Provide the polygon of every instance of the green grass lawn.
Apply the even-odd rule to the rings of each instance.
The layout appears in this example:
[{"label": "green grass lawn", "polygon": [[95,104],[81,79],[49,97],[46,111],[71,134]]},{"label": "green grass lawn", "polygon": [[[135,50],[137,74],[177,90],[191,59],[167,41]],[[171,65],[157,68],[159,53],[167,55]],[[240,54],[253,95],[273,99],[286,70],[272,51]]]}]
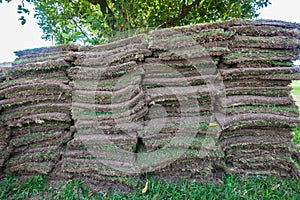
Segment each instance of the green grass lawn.
[{"label": "green grass lawn", "polygon": [[[300,80],[297,81],[293,81],[291,85],[293,89],[292,91],[292,95],[295,101],[296,101],[296,105],[298,106],[300,112]],[[294,133],[294,138],[293,140],[296,145],[296,149],[300,151],[300,127],[298,127],[298,128],[294,130],[293,135]]]},{"label": "green grass lawn", "polygon": [[92,192],[85,186],[83,182],[77,181],[72,181],[56,182],[55,184],[47,182],[42,176],[36,176],[20,183],[16,177],[11,176],[0,183],[0,199],[64,199],[73,200],[78,199],[165,199],[220,199],[224,200],[231,199],[270,199],[274,200],[276,199],[295,200],[300,199],[300,184],[299,180],[291,179],[284,179],[272,177],[240,177],[233,175],[227,175],[222,178],[223,183],[217,186],[212,184],[196,183],[197,182],[190,183],[186,182],[180,183],[163,183],[157,180],[149,179],[148,192],[142,193],[143,188],[145,183],[141,182],[140,186],[139,186],[130,193],[122,194],[118,191],[104,192]]},{"label": "green grass lawn", "polygon": [[293,89],[292,91],[292,95],[294,99],[295,100],[298,107],[300,108],[300,80],[296,81],[293,81],[291,85]]},{"label": "green grass lawn", "polygon": [[[150,178],[147,190],[144,194],[142,191],[145,185],[145,181],[141,181],[133,191],[129,193],[123,194],[117,191],[103,192],[93,192],[87,188],[83,182],[79,181],[60,181],[58,182],[48,181],[42,176],[36,176],[21,182],[19,181],[18,177],[10,176],[0,182],[0,200],[14,199],[66,199],[71,200],[80,199],[210,199],[256,199],[273,199],[296,200],[300,199],[300,181],[292,178],[260,177],[248,177],[232,175],[225,175],[219,185],[208,184],[196,182],[169,183],[164,183],[161,181]],[[292,85],[293,89],[292,94],[300,108],[300,81],[294,81]],[[295,135],[294,141],[299,147],[300,143],[300,127],[294,131]]]}]

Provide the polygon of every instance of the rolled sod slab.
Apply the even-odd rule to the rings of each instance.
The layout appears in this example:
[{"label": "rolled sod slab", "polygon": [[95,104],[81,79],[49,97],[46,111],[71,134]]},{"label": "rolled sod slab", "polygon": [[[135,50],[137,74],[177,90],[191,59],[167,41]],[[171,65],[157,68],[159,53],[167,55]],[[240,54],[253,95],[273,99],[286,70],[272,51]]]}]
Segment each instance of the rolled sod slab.
[{"label": "rolled sod slab", "polygon": [[287,61],[295,59],[299,58],[298,57],[297,53],[283,51],[275,50],[270,50],[272,51],[265,50],[259,51],[256,49],[251,49],[245,50],[241,48],[242,49],[236,49],[235,52],[232,52],[223,56],[223,62],[226,64],[233,64],[245,62],[253,60],[261,61],[274,60]]},{"label": "rolled sod slab", "polygon": [[113,91],[94,91],[80,90],[76,90],[72,92],[72,100],[79,103],[83,103],[98,104],[102,105],[104,104],[121,103],[125,101],[129,101],[143,93],[142,88],[138,85],[128,85],[128,86],[119,90]]},{"label": "rolled sod slab", "polygon": [[48,61],[39,62],[33,63],[27,63],[21,64],[14,66],[8,70],[7,69],[6,75],[9,76],[13,76],[17,77],[17,75],[20,75],[33,72],[48,72],[60,69],[61,70],[66,70],[71,65],[63,58],[59,58],[59,59]]},{"label": "rolled sod slab", "polygon": [[266,105],[270,105],[274,104],[283,106],[292,107],[295,105],[293,98],[291,95],[286,97],[273,97],[249,95],[230,95],[232,96],[220,97],[219,100],[220,104],[219,105],[224,108],[228,107],[241,106],[249,104],[250,105],[262,105],[262,106]]},{"label": "rolled sod slab", "polygon": [[6,164],[10,156],[13,152],[13,148],[8,146],[9,145],[0,145],[1,150],[0,153],[0,170],[1,174],[2,172],[6,167]]},{"label": "rolled sod slab", "polygon": [[148,43],[147,42],[147,35],[145,34],[141,34],[137,35],[122,39],[105,44],[92,46],[91,48],[87,49],[87,51],[95,52],[99,52],[110,51],[110,50],[115,51],[120,49],[117,48],[126,48],[126,47],[130,48],[135,47],[135,48],[142,47],[146,48]]},{"label": "rolled sod slab", "polygon": [[[243,159],[245,163],[233,163],[233,167],[226,170],[229,174],[235,173],[236,174],[241,174],[254,175],[254,174],[266,176],[287,177],[293,176],[291,177],[299,178],[299,174],[298,170],[295,166],[294,162],[280,158],[275,158],[271,156],[265,157],[267,156],[263,157],[252,160],[253,164],[251,166],[251,160]],[[240,167],[243,166],[243,168]]]},{"label": "rolled sod slab", "polygon": [[120,123],[116,123],[109,125],[103,125],[99,122],[92,120],[81,120],[80,122],[76,123],[76,128],[78,133],[82,136],[86,134],[88,135],[93,134],[117,135],[125,134],[129,133],[136,134],[139,130],[143,128],[143,126],[144,122],[142,120],[138,120],[130,123],[131,122]]},{"label": "rolled sod slab", "polygon": [[71,52],[78,51],[78,46],[74,45],[65,45],[65,46],[47,47],[38,48],[26,50],[23,50],[14,52],[16,56],[20,57],[18,58],[31,57],[38,57],[46,55],[50,55],[55,54],[53,55],[63,52]]},{"label": "rolled sod slab", "polygon": [[276,97],[286,97],[290,96],[290,93],[292,89],[289,87],[236,87],[232,88],[226,88],[226,90],[225,91],[227,96],[236,95],[253,95],[257,96]]},{"label": "rolled sod slab", "polygon": [[134,176],[133,175],[127,176],[109,176],[98,174],[81,173],[77,173],[72,176],[76,179],[83,180],[92,191],[100,191],[104,192],[108,190],[113,190],[117,187],[119,191],[123,193],[127,192],[131,192],[134,188],[136,188],[139,182],[139,177],[138,175]]},{"label": "rolled sod slab", "polygon": [[[279,130],[275,127],[261,127],[257,128],[243,128],[235,130],[227,130],[222,132],[219,138],[221,144],[223,140],[224,140],[232,138],[236,138],[246,136],[267,136],[285,138],[289,138],[290,140],[294,137],[293,136],[291,133],[291,128],[285,127],[287,128],[280,128],[280,130]],[[289,143],[287,146],[290,145]]]},{"label": "rolled sod slab", "polygon": [[28,107],[33,106],[39,104],[39,103],[44,104],[70,104],[71,102],[71,97],[69,94],[65,94],[59,93],[61,94],[52,94],[48,96],[40,95],[36,95],[24,97],[19,97],[8,99],[0,100],[1,105],[1,109],[5,112],[8,110],[22,108],[22,106]]},{"label": "rolled sod slab", "polygon": [[54,148],[48,147],[43,149],[39,148],[33,148],[24,150],[26,151],[20,152],[16,152],[19,150],[15,149],[14,151],[14,155],[10,158],[8,165],[12,166],[15,165],[22,165],[23,163],[30,162],[35,162],[39,163],[46,162],[52,162],[56,163],[58,161],[60,152],[58,147],[60,147],[57,144],[56,148]]},{"label": "rolled sod slab", "polygon": [[166,162],[165,166],[153,172],[152,175],[153,176],[160,179],[168,181],[180,181],[183,179],[189,181],[215,181],[212,176],[213,176],[213,170],[215,163],[218,163],[217,158],[215,155],[209,155],[205,152],[201,153],[199,151],[199,157],[182,156],[182,157],[173,162],[168,164]]},{"label": "rolled sod slab", "polygon": [[284,106],[276,105],[272,104],[268,105],[267,106],[254,104],[255,105],[250,104],[252,105],[235,106],[231,107],[221,108],[220,111],[227,115],[240,114],[246,113],[250,114],[255,113],[268,113],[280,115],[284,116],[297,117],[299,116],[299,111],[298,107],[294,105]]},{"label": "rolled sod slab", "polygon": [[59,104],[49,103],[47,104],[39,104],[26,106],[22,106],[22,108],[19,107],[19,108],[8,109],[3,111],[1,117],[2,121],[14,121],[27,115],[32,115],[36,114],[49,113],[53,112],[56,113],[63,113],[70,114],[71,108],[70,110],[71,105],[69,104]]},{"label": "rolled sod slab", "polygon": [[11,139],[9,143],[10,146],[17,147],[29,145],[34,144],[42,144],[46,145],[55,141],[57,142],[61,142],[65,141],[65,136],[69,137],[71,135],[67,132],[62,130],[61,131],[49,132],[42,132],[31,134],[22,135],[16,136]]},{"label": "rolled sod slab", "polygon": [[[48,94],[64,93],[70,93],[72,88],[67,85],[59,83],[54,83],[56,82],[50,83],[45,82],[41,82],[39,83],[29,83],[21,85],[15,85],[11,87],[0,90],[0,95],[4,95],[7,98],[11,98],[17,96],[18,93],[20,97],[21,96],[31,96],[29,95],[32,94],[36,93],[36,95],[42,94],[44,93]],[[30,94],[28,95],[26,95],[26,92]]]},{"label": "rolled sod slab", "polygon": [[28,63],[40,63],[49,62],[49,60],[54,63],[55,61],[63,59],[66,61],[73,61],[74,63],[75,57],[73,56],[73,52],[60,52],[62,53],[44,55],[31,57],[25,57],[22,59],[19,58],[15,60],[12,64],[14,66],[18,66],[25,65]]},{"label": "rolled sod slab", "polygon": [[272,80],[260,79],[260,77],[255,77],[257,78],[242,79],[244,78],[232,80],[227,80],[223,82],[225,88],[244,87],[254,87],[258,85],[261,87],[274,87],[281,86],[281,87],[289,85],[291,81],[289,80]]},{"label": "rolled sod slab", "polygon": [[233,65],[227,64],[222,63],[219,65],[220,69],[240,68],[264,68],[281,67],[291,67],[293,66],[293,62],[291,61],[270,60],[259,61],[253,60],[251,61],[247,61],[239,63]]},{"label": "rolled sod slab", "polygon": [[284,124],[285,124],[290,127],[294,127],[299,126],[300,120],[298,117],[290,117],[267,113],[268,114],[260,113],[252,113],[251,115],[247,114],[239,114],[227,116],[224,120],[225,121],[220,121],[224,129],[231,128],[237,129],[240,125],[242,127],[245,125],[251,125],[252,123],[253,127],[257,122],[259,124],[265,122],[267,126],[269,122],[271,126],[272,125],[276,125],[277,122],[279,127]]},{"label": "rolled sod slab", "polygon": [[238,35],[257,36],[263,37],[282,36],[292,38],[296,38],[300,36],[299,28],[299,24],[298,26],[296,25],[293,27],[285,28],[287,27],[276,27],[269,25],[263,25],[259,26],[253,25],[245,25],[243,26],[234,26],[229,28],[229,30],[236,31],[237,36]]},{"label": "rolled sod slab", "polygon": [[[81,126],[81,124],[85,124],[86,122],[90,123],[89,122],[93,121],[95,122],[91,124],[96,124],[99,126],[113,126],[117,124],[119,124],[135,122],[141,119],[146,115],[148,111],[148,107],[144,106],[137,109],[137,111],[135,113],[127,115],[128,116],[121,116],[126,114],[122,113],[119,116],[119,118],[115,116],[98,116],[94,114],[94,110],[92,115],[81,115],[75,114],[77,115],[73,118],[78,121],[78,125],[77,123],[76,126]],[[127,113],[131,113],[131,111],[127,111]]]},{"label": "rolled sod slab", "polygon": [[94,67],[86,66],[78,66],[68,69],[68,75],[73,79],[78,80],[76,79],[83,80],[91,80],[95,79],[99,80],[115,78],[120,77],[128,73],[142,70],[142,68],[137,65],[136,62],[132,61],[128,61],[128,62],[112,64],[110,65],[99,65]]},{"label": "rolled sod slab", "polygon": [[231,48],[239,48],[243,47],[250,48],[271,49],[287,49],[296,50],[298,45],[299,45],[299,41],[296,39],[282,36],[264,37],[260,37],[242,36],[235,36],[233,40],[233,44],[232,44]]},{"label": "rolled sod slab", "polygon": [[6,168],[5,171],[7,173],[24,174],[22,175],[28,174],[26,175],[32,174],[36,174],[45,175],[49,174],[49,173],[55,165],[54,163],[50,162],[40,162],[42,163],[36,162],[25,162],[19,165],[13,165]]},{"label": "rolled sod slab", "polygon": [[88,52],[83,55],[80,59],[76,60],[75,64],[79,66],[91,66],[89,67],[106,66],[121,63],[133,61],[143,61],[145,56],[149,56],[153,53],[151,51],[145,48],[146,49],[131,48],[130,45],[128,49],[128,46],[126,49],[126,47],[116,52],[111,52],[107,53],[107,52],[102,53],[94,52]]},{"label": "rolled sod slab", "polygon": [[33,122],[25,124],[17,124],[14,126],[9,127],[9,130],[11,134],[11,137],[14,137],[22,135],[39,133],[44,132],[59,131],[66,130],[70,130],[71,126],[71,121],[65,121],[45,120],[45,123],[37,123]]}]

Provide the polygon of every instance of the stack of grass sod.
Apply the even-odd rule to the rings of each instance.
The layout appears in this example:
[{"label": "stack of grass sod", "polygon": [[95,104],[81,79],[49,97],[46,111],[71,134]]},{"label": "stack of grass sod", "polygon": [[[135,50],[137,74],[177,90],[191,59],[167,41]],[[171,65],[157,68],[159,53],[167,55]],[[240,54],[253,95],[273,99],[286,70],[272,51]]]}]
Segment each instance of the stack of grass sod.
[{"label": "stack of grass sod", "polygon": [[[147,58],[143,64],[145,72],[143,83],[143,88],[145,92],[145,99],[150,110],[144,118],[145,124],[145,131],[138,133],[145,146],[145,152],[138,155],[140,166],[142,166],[144,171],[151,172],[152,176],[167,180],[207,180],[212,178],[212,172],[216,164],[220,164],[219,157],[223,157],[219,147],[215,145],[219,132],[216,127],[210,127],[209,124],[215,121],[213,113],[214,95],[212,88],[217,88],[219,75],[217,72],[216,60],[211,58],[204,47],[199,44],[195,39],[195,35],[186,35],[180,28],[176,29],[166,29],[149,32],[149,49],[153,50],[153,55]],[[203,33],[197,34],[198,38],[206,36],[215,32],[210,30]]]},{"label": "stack of grass sod", "polygon": [[298,109],[290,95],[291,89],[290,85],[291,81],[300,79],[299,70],[293,66],[292,60],[296,59],[299,55],[299,49],[300,25],[282,22],[266,21],[257,21],[244,24],[236,24],[228,28],[229,31],[234,31],[235,33],[230,42],[230,48],[231,52],[222,56],[222,61],[219,65],[226,91],[227,98],[220,98],[221,105],[218,109],[227,117],[222,123],[224,129],[219,140],[226,156],[227,173],[258,174],[264,175],[287,176],[300,177],[299,169],[293,160],[291,155],[291,151],[294,147],[291,141],[293,136],[291,132],[293,128],[299,126],[300,122]]},{"label": "stack of grass sod", "polygon": [[150,56],[152,52],[147,49],[146,35],[139,35],[131,38],[121,40],[111,43],[90,48],[86,51],[78,54],[77,57],[76,66],[69,71],[69,75],[72,77],[73,83],[72,115],[75,122],[76,132],[72,141],[68,143],[67,149],[62,158],[61,172],[88,181],[90,187],[97,188],[102,190],[117,187],[125,191],[137,185],[137,176],[139,172],[136,162],[136,156],[135,151],[137,143],[137,132],[141,129],[143,124],[141,119],[148,110],[144,98],[144,93],[141,86],[144,69],[139,65],[145,58],[145,56]]},{"label": "stack of grass sod", "polygon": [[[1,144],[6,141],[7,145],[1,152],[1,157],[5,173],[15,173],[24,175],[37,174],[48,174],[55,165],[60,156],[61,146],[71,138],[71,134],[70,130],[71,122],[70,108],[71,102],[71,87],[68,85],[69,81],[66,71],[70,66],[70,62],[75,58],[68,52],[75,50],[75,47],[62,47],[36,49],[32,50],[16,52],[19,57],[11,68],[7,68],[3,74],[0,84],[1,126]],[[8,156],[6,152],[10,152]]]},{"label": "stack of grass sod", "polygon": [[299,177],[299,171],[290,154],[294,149],[292,142],[291,128],[299,125],[298,111],[290,95],[290,80],[300,79],[297,69],[292,66],[292,61],[299,53],[299,25],[284,22],[231,20],[232,21],[153,31],[147,35],[143,34],[111,43],[88,48],[76,53],[77,47],[65,47],[45,48],[16,53],[19,57],[13,68],[0,71],[0,134],[0,169],[4,169],[5,173],[40,174],[49,174],[53,176],[86,180],[89,186],[102,190],[117,187],[125,191],[136,185],[137,177],[146,172],[162,179],[171,180],[185,179],[208,180],[223,172],[230,173],[253,174]]}]

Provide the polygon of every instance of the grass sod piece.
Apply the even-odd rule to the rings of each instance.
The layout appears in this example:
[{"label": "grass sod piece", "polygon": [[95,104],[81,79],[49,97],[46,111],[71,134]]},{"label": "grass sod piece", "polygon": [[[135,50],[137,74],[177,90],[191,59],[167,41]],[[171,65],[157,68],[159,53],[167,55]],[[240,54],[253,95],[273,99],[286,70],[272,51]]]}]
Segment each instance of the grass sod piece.
[{"label": "grass sod piece", "polygon": [[[73,150],[68,151],[63,154],[63,163],[75,165],[74,164],[82,163],[80,164],[85,165],[83,164],[92,165],[99,165],[105,167],[105,169],[109,170],[113,170],[115,169],[110,169],[108,168],[113,168],[108,164],[121,168],[125,168],[121,166],[125,164],[128,167],[133,164],[134,164],[136,155],[134,153],[133,149],[133,145],[117,145],[116,143],[114,150],[104,150],[100,148],[102,150],[98,150],[100,145],[89,145],[87,149],[88,150],[83,150],[79,151]],[[79,173],[80,169],[76,167],[77,168]]]},{"label": "grass sod piece", "polygon": [[[147,151],[152,152],[150,151],[155,151],[155,150],[167,147],[168,148],[185,148],[190,149],[205,150],[209,150],[205,145],[207,142],[215,139],[211,136],[196,136],[198,135],[192,136],[185,136],[184,134],[180,135],[172,136],[165,134],[162,134],[157,137],[154,136],[150,138],[144,137],[143,136],[143,141],[146,147]],[[176,141],[173,140],[176,138]]]},{"label": "grass sod piece", "polygon": [[[21,86],[21,84],[19,87],[17,86],[10,88],[5,89],[1,91],[0,92],[1,96],[3,94],[7,97],[5,98],[10,98],[18,96],[29,96],[31,93],[31,95],[35,94],[36,95],[43,94],[43,92],[47,94],[51,94],[64,93],[69,93],[71,92],[71,88],[68,86],[63,84],[55,83],[50,84],[44,83],[36,83],[35,86],[32,84],[25,85]],[[26,93],[30,93],[27,95],[26,94]]]},{"label": "grass sod piece", "polygon": [[259,171],[263,170],[265,174],[264,175],[270,176],[285,177],[289,176],[294,177],[299,179],[299,172],[295,164],[291,160],[290,156],[285,158],[283,157],[277,157],[273,155],[269,154],[261,156],[254,157],[256,156],[252,156],[249,158],[235,158],[231,161],[233,166],[234,167],[228,170],[235,170],[240,173],[246,174],[248,173],[250,174],[257,170],[259,175]]},{"label": "grass sod piece", "polygon": [[72,45],[59,45],[55,46],[45,47],[29,49],[18,51],[14,51],[15,55],[22,59],[24,58],[33,57],[37,57],[43,55],[51,55],[51,54],[59,52],[59,53],[66,52],[74,51],[78,51],[78,46]]},{"label": "grass sod piece", "polygon": [[280,89],[282,90],[276,89],[271,89],[273,87],[269,87],[270,89],[269,89],[266,87],[262,89],[263,88],[256,88],[256,90],[251,89],[247,89],[247,87],[244,87],[243,90],[239,89],[231,88],[227,89],[226,94],[227,96],[238,95],[254,95],[259,96],[276,97],[287,97],[290,95],[290,91],[286,89]]},{"label": "grass sod piece", "polygon": [[141,73],[143,72],[138,69],[137,68],[136,70],[137,66],[135,62],[127,62],[129,63],[120,64],[120,65],[98,68],[80,67],[72,69],[72,67],[69,71],[69,75],[74,79],[90,79],[103,80],[108,79],[119,78],[127,74],[138,75],[140,75],[136,73]]},{"label": "grass sod piece", "polygon": [[71,121],[65,121],[45,120],[44,119],[45,123],[37,123],[33,122],[24,124],[18,124],[15,126],[10,128],[11,130],[11,135],[14,136],[24,135],[29,134],[33,134],[42,132],[46,132],[57,131],[66,130],[70,129]]},{"label": "grass sod piece", "polygon": [[282,115],[298,117],[299,115],[299,109],[296,107],[295,106],[291,107],[276,105],[245,105],[241,106],[236,106],[224,108],[221,110],[227,114],[235,114],[244,112],[248,113],[257,112],[263,112],[268,113],[266,112],[275,113],[282,114]]},{"label": "grass sod piece", "polygon": [[229,30],[235,31],[237,35],[259,36],[265,36],[269,37],[274,36],[282,36],[286,37],[295,38],[299,37],[300,33],[299,29],[296,28],[292,29],[288,29],[281,27],[276,27],[268,25],[256,26],[251,26],[245,25],[247,26],[234,26],[229,28]]},{"label": "grass sod piece", "polygon": [[58,103],[70,103],[71,101],[71,94],[65,93],[67,94],[63,94],[53,95],[55,94],[48,96],[40,95],[25,97],[27,98],[23,97],[22,98],[18,97],[10,99],[5,99],[1,101],[1,106],[0,108],[5,109],[12,109],[23,106],[28,106],[33,105],[39,103],[49,103],[53,102]]},{"label": "grass sod piece", "polygon": [[[213,29],[201,31],[199,34],[185,34],[180,32],[180,28],[179,30],[171,31],[172,32],[170,33],[175,35],[175,37],[161,37],[160,39],[160,31],[165,31],[163,30],[158,30],[151,32],[150,33],[150,37],[152,42],[157,44],[173,42],[180,41],[188,39],[192,39],[204,37],[211,35],[213,35],[212,37],[216,34],[224,35],[225,36],[229,37],[234,33],[232,32],[225,32],[224,29]],[[178,34],[173,34],[177,32]],[[151,46],[150,47],[151,49]]]},{"label": "grass sod piece", "polygon": [[66,69],[69,66],[65,66],[60,65],[56,66],[52,66],[41,68],[30,68],[26,69],[28,68],[23,69],[25,68],[16,69],[9,71],[6,73],[6,76],[13,75],[23,74],[27,73],[36,72],[34,73],[42,72],[44,73],[53,71],[58,70]]},{"label": "grass sod piece", "polygon": [[27,145],[35,143],[43,143],[41,142],[47,143],[47,141],[55,140],[61,138],[65,133],[62,131],[54,131],[56,132],[51,132],[45,133],[45,132],[33,134],[29,134],[22,136],[17,137],[19,138],[14,138],[10,140],[9,144],[16,147],[19,146]]},{"label": "grass sod piece", "polygon": [[221,141],[224,139],[239,137],[248,136],[266,136],[275,137],[288,138],[292,139],[293,137],[293,136],[290,131],[292,129],[290,128],[282,128],[281,126],[280,131],[278,128],[274,127],[275,128],[265,127],[259,127],[257,128],[251,128],[239,129],[231,131],[223,131],[220,136],[219,139]]},{"label": "grass sod piece", "polygon": [[11,86],[23,84],[27,82],[36,81],[34,82],[38,81],[42,82],[46,80],[46,81],[63,82],[68,82],[69,80],[67,76],[65,76],[65,74],[59,72],[57,73],[49,74],[51,73],[43,74],[38,74],[38,76],[31,76],[29,75],[23,78],[19,78],[15,79],[7,80],[1,83],[0,84],[0,88],[3,89],[7,87],[13,87]]},{"label": "grass sod piece", "polygon": [[31,153],[27,153],[22,155],[16,156],[12,156],[9,160],[7,164],[9,166],[21,165],[22,163],[31,162],[35,162],[39,163],[44,162],[56,162],[56,160],[58,160],[60,152],[53,152],[49,151],[51,152],[45,152]]},{"label": "grass sod piece", "polygon": [[296,58],[296,55],[291,53],[278,52],[266,51],[257,52],[244,50],[245,51],[240,51],[231,53],[224,56],[223,55],[224,63],[227,64],[232,64],[239,63],[247,61],[256,60],[291,60]]},{"label": "grass sod piece", "polygon": [[142,66],[145,71],[145,76],[153,76],[160,75],[160,74],[164,75],[163,72],[167,75],[180,76],[180,75],[185,77],[201,75],[213,74],[214,70],[213,70],[218,63],[218,62],[214,61],[209,58],[197,59],[199,58],[191,58],[187,60],[173,61],[164,61],[160,60],[157,58],[147,58],[145,62]]},{"label": "grass sod piece", "polygon": [[89,116],[94,117],[98,116],[97,117],[109,118],[107,119],[113,118],[125,116],[128,114],[134,114],[134,111],[140,110],[140,108],[144,106],[144,103],[140,101],[133,103],[132,104],[121,109],[112,109],[102,110],[100,107],[99,111],[96,107],[93,111],[93,109],[85,108],[80,108],[75,106],[72,111],[73,113],[74,114],[80,118],[88,117]]},{"label": "grass sod piece", "polygon": [[112,168],[106,164],[104,163],[107,162],[112,162],[112,160],[109,160],[109,156],[106,160],[99,159],[99,160],[92,158],[94,157],[82,159],[78,158],[64,158],[63,161],[61,168],[64,173],[78,174],[78,175],[82,174],[97,175],[97,174],[102,175],[108,177],[115,177],[126,176],[131,175],[132,172],[120,171],[116,169],[118,168],[120,169],[125,168],[121,165],[126,165],[127,167],[132,166],[131,161],[125,160],[121,161],[122,157],[121,156],[118,158],[120,162],[114,162],[114,167],[116,168]]},{"label": "grass sod piece", "polygon": [[[253,146],[257,145],[256,146],[262,145],[261,146],[267,145],[271,145],[272,143],[277,144],[284,143],[288,143],[290,140],[290,138],[284,138],[273,136],[265,136],[259,135],[261,136],[248,136],[232,137],[227,139],[223,139],[221,142],[221,144],[225,149],[228,148],[232,148],[240,146],[249,146],[253,145]],[[287,146],[291,146],[287,144],[282,144],[282,146],[289,147]]]},{"label": "grass sod piece", "polygon": [[17,65],[25,63],[29,63],[41,61],[45,61],[51,59],[62,58],[68,55],[65,53],[61,53],[59,54],[54,54],[45,56],[31,57],[22,59],[18,59],[13,62],[13,65]]},{"label": "grass sod piece", "polygon": [[257,87],[259,84],[259,87],[280,87],[289,86],[290,82],[289,80],[263,80],[259,79],[259,77],[256,78],[252,77],[254,78],[244,79],[240,79],[228,80],[223,82],[225,87],[225,88],[244,87]]},{"label": "grass sod piece", "polygon": [[134,61],[143,61],[145,56],[151,56],[152,52],[150,50],[146,49],[130,49],[130,50],[123,52],[119,52],[111,54],[107,52],[103,53],[84,53],[86,54],[85,58],[79,59],[78,58],[75,64],[79,66],[90,66],[88,67],[106,66],[113,65],[123,63]]},{"label": "grass sod piece", "polygon": [[247,62],[237,64],[237,67],[243,67],[250,66],[248,67],[254,66],[258,66],[262,65],[264,68],[264,66],[277,67],[291,67],[293,66],[293,62],[289,61],[272,60],[263,60],[261,61],[245,61]]},{"label": "grass sod piece", "polygon": [[221,102],[217,106],[220,111],[223,108],[238,106],[251,105],[263,105],[261,106],[274,105],[290,107],[295,107],[292,96],[290,95],[286,97],[269,97],[265,96],[247,95],[235,95],[231,96],[221,97],[219,101]]},{"label": "grass sod piece", "polygon": [[43,162],[39,163],[35,162],[26,162],[19,165],[13,165],[5,169],[6,173],[9,174],[34,174],[47,175],[51,171],[54,166],[54,163],[52,162]]},{"label": "grass sod piece", "polygon": [[26,115],[34,114],[47,113],[52,113],[50,112],[58,113],[56,112],[70,114],[70,104],[69,107],[67,107],[68,105],[59,106],[59,104],[56,108],[56,106],[50,107],[44,107],[26,108],[26,106],[24,110],[12,110],[2,114],[0,118],[1,119],[4,121],[8,121],[15,120],[22,117]]},{"label": "grass sod piece", "polygon": [[147,127],[148,132],[149,131],[153,131],[154,132],[158,130],[164,131],[173,130],[182,129],[201,130],[205,130],[205,131],[209,129],[209,123],[207,119],[207,122],[202,122],[186,123],[182,123],[178,125],[176,124],[170,124],[164,125],[166,124],[161,125],[157,124],[150,127],[151,126]]},{"label": "grass sod piece", "polygon": [[236,122],[229,125],[226,129],[231,130],[236,130],[242,128],[250,128],[267,127],[286,128],[292,128],[297,126],[297,124],[293,124],[293,125],[287,122],[275,121],[268,121],[256,120],[251,122],[247,121]]},{"label": "grass sod piece", "polygon": [[139,84],[141,79],[140,75],[132,76],[127,76],[126,74],[126,77],[121,79],[108,79],[100,81],[98,80],[77,80],[73,83],[75,88],[79,90],[95,90],[95,86],[97,90],[104,91],[112,91],[119,90],[125,87],[127,87],[126,84]]},{"label": "grass sod piece", "polygon": [[[233,80],[239,78],[246,78],[251,79],[252,77],[256,77],[262,79],[265,77],[271,76],[290,75],[293,77],[293,75],[298,75],[299,73],[297,68],[285,67],[276,67],[272,68],[247,68],[225,69],[220,70],[224,80]],[[292,77],[291,81],[293,79]]]},{"label": "grass sod piece", "polygon": [[297,47],[299,42],[297,39],[285,37],[273,37],[269,38],[263,37],[259,37],[239,36],[235,36],[234,40],[233,41],[233,47],[243,47],[252,48],[271,49],[292,49],[290,50],[297,49]]},{"label": "grass sod piece", "polygon": [[139,85],[130,85],[120,90],[114,91],[100,91],[94,92],[96,91],[77,90],[72,93],[72,100],[78,102],[86,103],[107,104],[116,103],[120,103],[131,100],[132,99],[136,96],[137,96],[144,92],[141,89]]}]

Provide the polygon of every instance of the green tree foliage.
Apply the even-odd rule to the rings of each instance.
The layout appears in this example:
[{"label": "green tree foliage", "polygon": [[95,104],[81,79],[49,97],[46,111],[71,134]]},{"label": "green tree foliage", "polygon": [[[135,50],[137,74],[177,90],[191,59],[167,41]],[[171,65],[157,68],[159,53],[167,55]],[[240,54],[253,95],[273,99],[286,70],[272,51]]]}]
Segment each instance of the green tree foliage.
[{"label": "green tree foliage", "polygon": [[[123,32],[134,32],[148,28],[160,28],[169,27],[224,20],[235,18],[250,18],[257,17],[257,10],[264,7],[268,6],[270,0],[174,0],[22,0],[17,12],[21,14],[20,19],[22,24],[26,23],[25,15],[30,12],[26,8],[26,4],[34,4],[35,8],[35,17],[39,20],[38,24],[42,29],[44,33],[43,38],[47,40],[54,40],[59,44],[64,44],[78,41],[89,44],[99,44],[105,41],[109,38]],[[12,0],[4,0],[9,2]]]}]

